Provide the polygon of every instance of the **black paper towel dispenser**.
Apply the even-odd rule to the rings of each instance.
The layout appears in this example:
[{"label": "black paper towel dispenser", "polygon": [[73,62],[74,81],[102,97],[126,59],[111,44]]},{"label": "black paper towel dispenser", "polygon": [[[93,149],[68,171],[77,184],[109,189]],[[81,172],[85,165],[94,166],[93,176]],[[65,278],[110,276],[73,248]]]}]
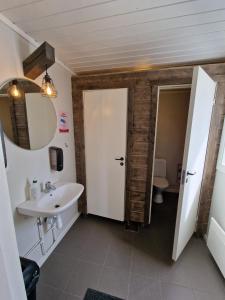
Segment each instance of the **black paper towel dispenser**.
[{"label": "black paper towel dispenser", "polygon": [[63,150],[61,148],[55,147],[50,147],[49,150],[50,166],[52,170],[58,171],[62,171],[63,169]]}]

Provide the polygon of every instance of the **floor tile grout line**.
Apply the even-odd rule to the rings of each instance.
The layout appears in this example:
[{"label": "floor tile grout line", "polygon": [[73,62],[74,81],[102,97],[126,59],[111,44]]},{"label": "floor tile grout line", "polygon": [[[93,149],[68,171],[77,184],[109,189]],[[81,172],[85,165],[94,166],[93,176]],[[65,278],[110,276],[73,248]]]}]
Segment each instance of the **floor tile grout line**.
[{"label": "floor tile grout line", "polygon": [[[215,296],[217,295],[207,290],[199,289],[194,288],[186,285],[175,282],[165,281],[163,281],[160,279],[162,286],[163,284],[167,285],[171,285],[176,286],[178,287],[187,289],[192,291],[194,296],[195,296],[195,294],[194,292],[197,291],[202,293],[209,294],[213,296]],[[195,299],[197,297],[194,297],[194,298]]]},{"label": "floor tile grout line", "polygon": [[[193,290],[193,287],[178,283],[177,282],[165,281],[160,278],[162,284],[166,284],[173,285],[180,287],[186,288],[191,290],[192,288]],[[205,292],[207,292],[206,290]]]},{"label": "floor tile grout line", "polygon": [[128,279],[128,287],[127,296],[127,300],[129,299],[130,293],[130,282],[132,277],[133,261],[134,255],[134,251],[133,246],[131,250],[131,255],[130,260],[131,258],[130,265]]},{"label": "floor tile grout line", "polygon": [[111,242],[109,242],[107,248],[106,255],[105,253],[105,258],[103,263],[103,267],[105,267],[107,259],[109,255],[111,247]]},{"label": "floor tile grout line", "polygon": [[65,293],[67,294],[71,294],[67,292],[65,290],[65,288],[59,288],[52,285],[48,283],[41,283],[40,285],[53,289],[59,292]]},{"label": "floor tile grout line", "polygon": [[107,250],[105,256],[104,261],[101,267],[101,271],[100,271],[97,284],[97,288],[100,288],[100,282],[104,269],[104,268],[106,264],[107,259],[110,252],[111,243],[109,241],[107,248]]},{"label": "floor tile grout line", "polygon": [[102,268],[103,264],[102,263],[98,263],[94,261],[84,259],[80,258],[78,258],[76,259],[80,262],[91,264],[97,266],[101,266]]},{"label": "floor tile grout line", "polygon": [[[103,265],[102,263],[98,263],[98,262],[92,260],[84,259],[78,256],[79,257],[73,258],[71,258],[75,261],[76,259],[76,261],[85,262],[83,263],[88,263],[98,266],[103,266]],[[58,253],[57,251],[57,254],[64,256],[66,256],[66,254],[61,252],[62,253]]]},{"label": "floor tile grout line", "polygon": [[71,278],[73,274],[72,270],[70,273],[70,276],[69,276],[64,288],[61,290],[64,292],[66,292],[66,290],[69,284]]},{"label": "floor tile grout line", "polygon": [[207,294],[208,294],[213,297],[216,297],[217,293],[214,292],[216,291],[212,292],[207,290],[199,289],[195,287],[193,288],[192,289],[195,296],[196,294],[196,292]]},{"label": "floor tile grout line", "polygon": [[161,278],[157,279],[159,280],[159,284],[160,294],[161,300],[165,300],[163,298],[163,294],[162,283]]},{"label": "floor tile grout line", "polygon": [[68,295],[78,297],[79,298],[83,296],[69,292],[63,292],[66,293]]},{"label": "floor tile grout line", "polygon": [[[167,280],[163,280],[161,277],[160,279],[163,285],[164,284],[169,284],[185,288],[190,289],[188,290],[193,290],[205,293],[209,293],[213,295],[215,294],[213,293],[211,293],[213,292],[205,289],[197,289],[194,287],[189,285],[185,285],[177,282],[172,282]],[[140,273],[139,275],[141,275]],[[137,274],[138,276],[138,273]]]},{"label": "floor tile grout line", "polygon": [[153,276],[151,278],[151,276],[136,272],[132,272],[132,274],[138,276],[147,278],[153,281],[155,281],[159,279],[157,276],[157,278]]},{"label": "floor tile grout line", "polygon": [[46,283],[38,283],[40,287],[41,285],[52,288],[58,291],[60,291],[62,290],[50,284]]},{"label": "floor tile grout line", "polygon": [[194,291],[194,288],[192,288],[193,299],[195,300],[199,300],[196,298],[196,295]]},{"label": "floor tile grout line", "polygon": [[54,290],[58,292],[60,292],[67,295],[74,296],[79,298],[82,296],[79,296],[79,295],[68,292],[62,289],[60,289],[56,287],[49,284],[43,283],[45,284],[41,283],[41,285]]}]

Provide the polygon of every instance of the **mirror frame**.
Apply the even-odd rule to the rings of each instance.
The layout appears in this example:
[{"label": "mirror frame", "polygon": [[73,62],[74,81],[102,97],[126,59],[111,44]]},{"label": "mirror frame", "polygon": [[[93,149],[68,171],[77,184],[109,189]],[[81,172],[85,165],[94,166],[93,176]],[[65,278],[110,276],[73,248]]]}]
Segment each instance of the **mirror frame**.
[{"label": "mirror frame", "polygon": [[[54,109],[56,120],[56,126],[53,137],[52,138],[47,144],[40,148],[36,149],[27,149],[19,146],[10,139],[7,135],[4,130],[3,125],[2,125],[2,129],[4,136],[5,140],[10,143],[17,148],[21,150],[28,151],[38,151],[42,150],[47,147],[48,147],[55,137],[57,132],[58,124],[58,118],[56,109],[54,104],[53,103],[52,99],[49,96],[49,101],[51,101]],[[5,80],[0,83],[0,91],[4,86],[5,85],[11,81],[15,79],[20,80],[25,80],[30,82],[40,87],[41,90],[41,86],[33,80],[26,77],[19,77],[14,76],[16,77],[11,77]],[[0,123],[2,124],[2,122]]]}]

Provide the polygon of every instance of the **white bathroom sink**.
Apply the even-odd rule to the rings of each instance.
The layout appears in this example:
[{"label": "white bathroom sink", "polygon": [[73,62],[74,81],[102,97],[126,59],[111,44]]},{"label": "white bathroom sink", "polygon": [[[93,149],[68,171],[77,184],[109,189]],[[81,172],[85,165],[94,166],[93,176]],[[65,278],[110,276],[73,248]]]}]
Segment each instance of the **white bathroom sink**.
[{"label": "white bathroom sink", "polygon": [[70,207],[76,202],[77,202],[84,189],[83,185],[76,183],[57,183],[55,185],[56,189],[51,191],[48,193],[42,193],[41,198],[37,200],[28,200],[18,205],[17,209],[20,214],[33,217],[46,217],[55,216],[61,213]]}]

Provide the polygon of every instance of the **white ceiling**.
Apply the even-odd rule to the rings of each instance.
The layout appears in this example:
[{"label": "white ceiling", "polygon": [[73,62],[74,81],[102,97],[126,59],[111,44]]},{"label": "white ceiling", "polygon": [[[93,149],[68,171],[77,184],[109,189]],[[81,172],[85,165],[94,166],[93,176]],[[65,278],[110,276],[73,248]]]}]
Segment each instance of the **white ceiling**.
[{"label": "white ceiling", "polygon": [[225,0],[91,0],[0,0],[0,12],[28,34],[39,42],[47,41],[56,48],[57,57],[61,59],[73,72],[80,72],[118,68],[156,66],[156,65],[184,63],[202,60],[225,58]]}]

